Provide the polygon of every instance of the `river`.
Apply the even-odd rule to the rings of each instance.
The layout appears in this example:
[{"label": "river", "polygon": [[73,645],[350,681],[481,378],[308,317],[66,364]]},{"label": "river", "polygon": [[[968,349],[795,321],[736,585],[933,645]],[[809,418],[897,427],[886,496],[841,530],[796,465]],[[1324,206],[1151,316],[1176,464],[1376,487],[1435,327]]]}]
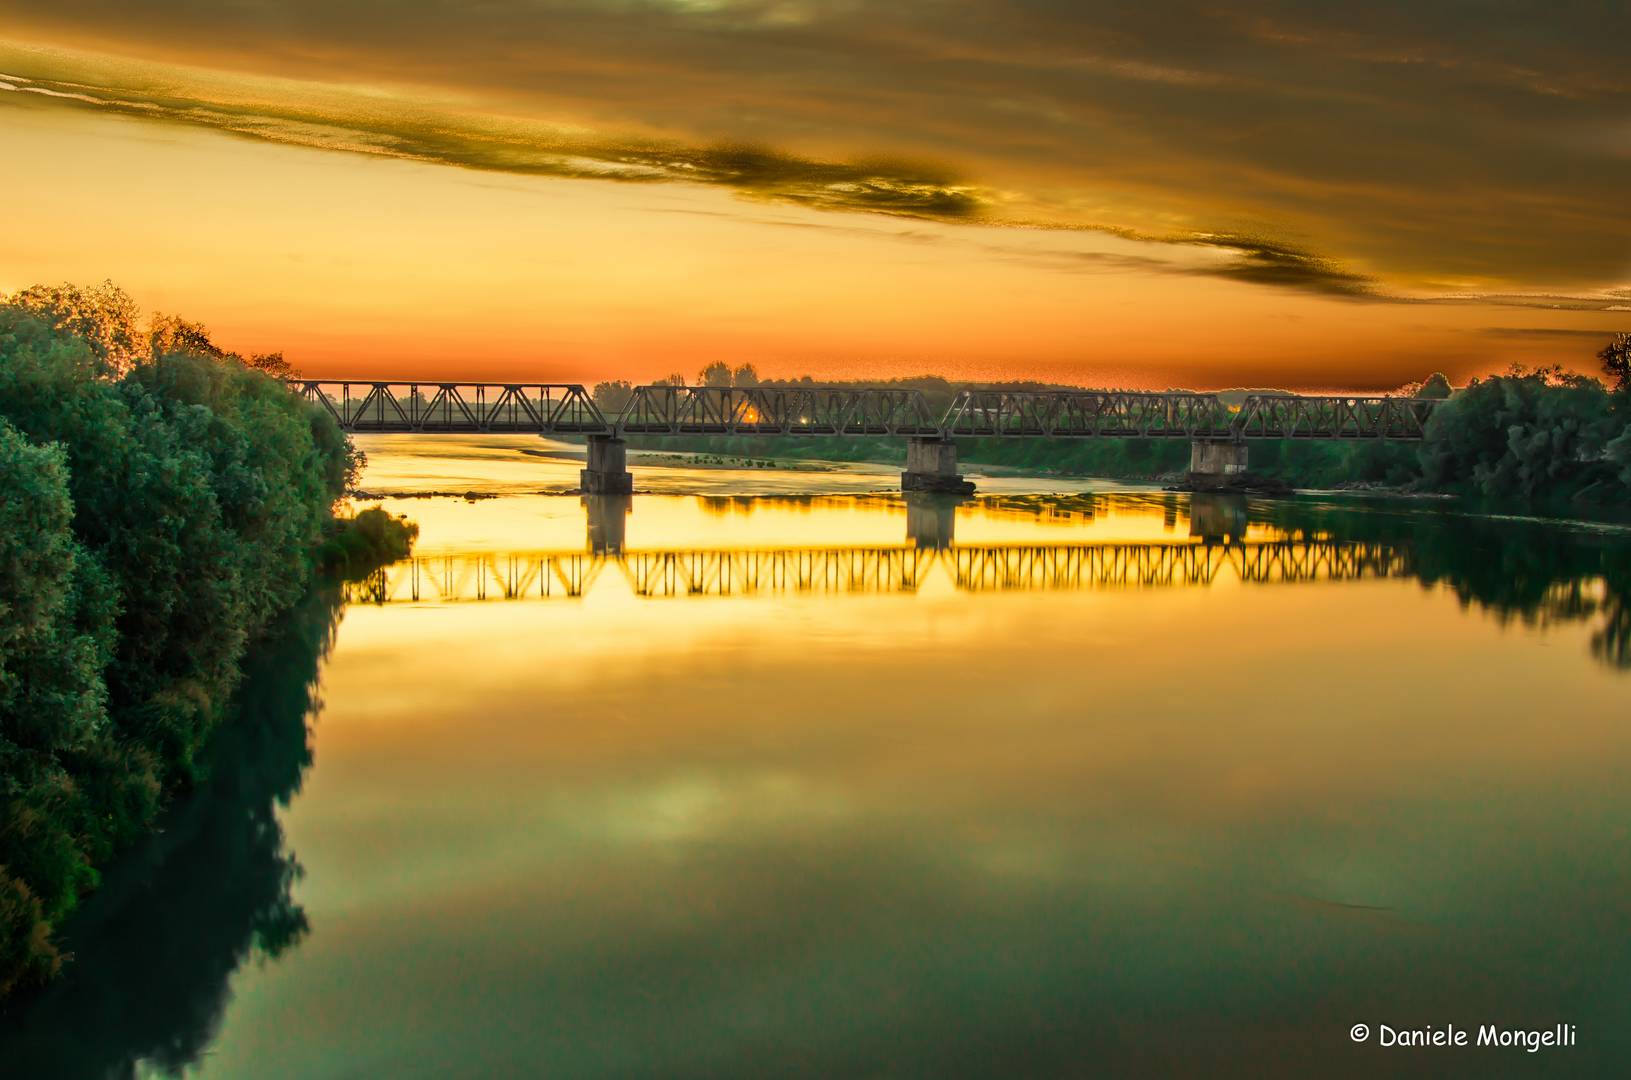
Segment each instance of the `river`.
[{"label": "river", "polygon": [[[1631,1068],[1631,533],[1616,527],[1473,515],[1448,504],[1312,496],[1247,502],[1052,478],[982,477],[975,501],[904,503],[881,466],[808,471],[635,466],[639,496],[590,502],[568,494],[577,464],[536,440],[376,437],[362,488],[423,526],[415,559],[312,602],[257,654],[243,694],[246,716],[219,740],[214,783],[173,810],[165,832],[118,862],[67,933],[73,958],[58,984],[9,1018],[0,1041],[5,1076],[178,1075],[209,1077],[943,1075],[1607,1075]],[[1540,1049],[1379,1047],[1382,1029],[1542,1030],[1571,1025],[1575,1045]]]}]

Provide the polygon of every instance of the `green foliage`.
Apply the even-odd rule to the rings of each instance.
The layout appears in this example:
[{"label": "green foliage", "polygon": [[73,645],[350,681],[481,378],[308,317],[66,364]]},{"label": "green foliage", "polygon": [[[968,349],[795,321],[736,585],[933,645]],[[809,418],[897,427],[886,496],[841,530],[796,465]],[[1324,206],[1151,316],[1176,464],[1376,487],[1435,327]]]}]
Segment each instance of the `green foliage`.
[{"label": "green foliage", "polygon": [[632,396],[633,388],[629,382],[622,380],[611,380],[595,384],[591,393],[592,399],[604,414],[611,417],[622,410]]},{"label": "green foliage", "polygon": [[128,295],[107,280],[100,285],[88,288],[65,284],[53,286],[35,285],[7,299],[7,306],[34,314],[50,327],[81,342],[90,350],[101,374],[122,375],[147,354],[147,337],[138,328],[136,304]]},{"label": "green foliage", "polygon": [[1608,392],[1595,380],[1550,369],[1514,372],[1471,385],[1434,411],[1420,454],[1423,484],[1436,490],[1466,491],[1494,498],[1529,500],[1565,498],[1614,478],[1603,453],[1608,443],[1624,429],[1625,417],[1616,417]]},{"label": "green foliage", "polygon": [[1612,388],[1616,393],[1631,394],[1631,334],[1619,333],[1596,355],[1602,364],[1602,368],[1611,381]]},{"label": "green foliage", "polygon": [[721,361],[716,361],[707,365],[699,371],[697,378],[698,385],[713,387],[727,387],[731,385],[731,369],[727,364]]},{"label": "green foliage", "polygon": [[[274,377],[216,346],[201,325],[160,315],[145,336],[135,328],[134,304],[109,284],[97,289],[34,288],[0,302],[0,990],[47,974],[55,963],[48,931],[97,880],[93,866],[146,831],[170,792],[197,778],[199,754],[226,710],[248,644],[307,591],[333,508],[361,462],[329,415],[291,395]],[[403,532],[394,526],[365,535],[364,550],[389,543]],[[280,357],[260,357],[258,368],[287,371]]]},{"label": "green foliage", "polygon": [[[308,918],[292,890],[303,870],[285,838],[279,811],[298,790],[312,761],[309,720],[320,709],[319,666],[331,645],[340,610],[339,590],[321,582],[267,632],[247,658],[234,718],[217,731],[206,752],[211,782],[168,809],[162,833],[141,838],[110,867],[102,884],[112,902],[88,904],[76,914],[73,931],[76,951],[97,958],[93,977],[70,979],[0,1018],[3,1075],[25,1077],[180,1076],[192,1071],[218,1031],[235,971],[298,946],[309,929]],[[19,924],[7,908],[14,891],[0,879],[0,970],[12,970],[9,932]]]},{"label": "green foliage", "polygon": [[1447,378],[1443,373],[1435,372],[1418,388],[1413,396],[1435,400],[1445,400],[1452,396],[1453,390]]},{"label": "green foliage", "polygon": [[359,578],[385,565],[407,557],[418,534],[418,526],[402,516],[394,516],[377,507],[364,510],[347,519],[334,520],[331,524],[330,533],[320,552],[323,570],[328,575],[349,579]]}]

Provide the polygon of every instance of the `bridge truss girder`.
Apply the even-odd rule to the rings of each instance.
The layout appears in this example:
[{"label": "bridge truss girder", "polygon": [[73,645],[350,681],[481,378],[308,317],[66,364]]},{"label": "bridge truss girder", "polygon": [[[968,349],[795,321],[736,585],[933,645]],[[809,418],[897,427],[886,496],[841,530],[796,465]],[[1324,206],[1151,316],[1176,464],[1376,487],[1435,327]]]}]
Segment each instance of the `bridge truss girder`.
[{"label": "bridge truss girder", "polygon": [[1230,434],[1229,411],[1214,395],[1183,392],[1152,393],[1109,391],[973,391],[958,392],[946,414],[943,425],[947,435],[969,437],[1164,438],[1226,437]]},{"label": "bridge truss girder", "polygon": [[315,380],[290,380],[290,384],[302,398],[322,406],[347,432],[368,433],[399,432],[432,433],[608,433],[612,428],[583,387],[577,384],[514,384],[508,383]]},{"label": "bridge truss girder", "polygon": [[1393,397],[1248,395],[1236,411],[1215,395],[1184,392],[1142,393],[1111,391],[962,391],[955,397],[944,419],[945,434],[955,437],[1152,438],[1235,440],[1254,439],[1381,439],[1420,440],[1436,401]]},{"label": "bridge truss girder", "polygon": [[445,382],[292,379],[288,385],[303,398],[323,407],[347,432],[522,433],[566,435],[685,434],[815,436],[1127,438],[1152,439],[1367,439],[1420,440],[1436,401],[1393,397],[1250,395],[1234,410],[1213,394],[1174,392],[966,390],[958,393],[942,417],[933,416],[921,391],[909,389],[806,386],[698,387],[655,385],[635,387],[621,412],[608,420],[581,384]]},{"label": "bridge truss girder", "polygon": [[920,391],[894,388],[855,388],[811,386],[687,387],[658,385],[636,387],[616,423],[618,432],[630,434],[730,434],[840,436],[849,435],[938,436],[942,428]]},{"label": "bridge truss girder", "polygon": [[1235,437],[1247,439],[1329,439],[1344,440],[1367,439],[1420,440],[1423,436],[1436,400],[1392,397],[1249,395],[1232,421]]}]

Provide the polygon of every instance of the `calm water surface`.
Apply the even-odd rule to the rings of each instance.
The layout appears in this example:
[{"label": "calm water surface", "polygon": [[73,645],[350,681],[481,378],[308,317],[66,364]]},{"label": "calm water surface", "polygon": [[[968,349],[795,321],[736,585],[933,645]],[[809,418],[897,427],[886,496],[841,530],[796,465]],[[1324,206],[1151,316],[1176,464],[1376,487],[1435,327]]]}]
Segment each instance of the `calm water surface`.
[{"label": "calm water surface", "polygon": [[[668,468],[636,471],[641,494],[624,501],[564,497],[578,463],[531,453],[540,442],[378,439],[370,443],[369,491],[491,491],[492,499],[386,498],[424,527],[416,559],[312,604],[257,659],[245,696],[247,722],[223,736],[215,785],[176,811],[168,831],[115,868],[72,932],[69,976],[0,1034],[6,1075],[178,1074],[212,1077],[890,1075],[1606,1075],[1631,1068],[1631,544],[1625,531],[1465,516],[1441,507],[1309,498],[1243,503],[1012,477],[983,479],[975,502],[906,504],[882,468],[793,473]],[[1383,1050],[1349,1040],[1354,1026],[1577,1028],[1576,1047],[1544,1050]]]}]

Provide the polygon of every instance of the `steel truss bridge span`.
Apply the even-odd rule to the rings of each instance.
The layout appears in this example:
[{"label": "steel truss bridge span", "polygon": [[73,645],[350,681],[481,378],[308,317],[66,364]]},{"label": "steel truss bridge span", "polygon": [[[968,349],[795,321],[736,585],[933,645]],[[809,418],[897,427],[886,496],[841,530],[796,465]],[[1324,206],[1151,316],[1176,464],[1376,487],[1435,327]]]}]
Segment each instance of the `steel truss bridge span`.
[{"label": "steel truss bridge span", "polygon": [[598,434],[611,430],[606,419],[580,384],[521,384],[366,381],[330,381],[298,379],[286,382],[300,397],[325,409],[345,431],[355,433],[441,433]]},{"label": "steel truss bridge span", "polygon": [[324,408],[347,432],[500,433],[618,437],[629,435],[879,436],[936,439],[975,437],[1177,439],[1235,441],[1254,439],[1420,440],[1437,401],[1398,397],[1250,395],[1236,408],[1211,393],[1086,390],[1020,392],[968,390],[957,393],[944,413],[937,414],[919,390],[822,386],[689,387],[650,385],[633,388],[619,412],[602,411],[581,384],[293,379],[287,384],[300,396]]},{"label": "steel truss bridge span", "polygon": [[420,556],[388,566],[363,581],[346,585],[345,598],[351,603],[436,603],[585,597],[608,569],[620,576],[635,595],[645,598],[754,596],[808,593],[917,593],[937,571],[945,574],[955,589],[969,592],[1066,591],[1209,585],[1226,578],[1249,584],[1331,582],[1410,576],[1410,562],[1400,550],[1379,543],[1331,541],[1258,541],[1221,544],[1195,542],[957,546],[939,550],[906,546],[763,549],[710,549],[593,554],[580,551],[452,554]]}]

